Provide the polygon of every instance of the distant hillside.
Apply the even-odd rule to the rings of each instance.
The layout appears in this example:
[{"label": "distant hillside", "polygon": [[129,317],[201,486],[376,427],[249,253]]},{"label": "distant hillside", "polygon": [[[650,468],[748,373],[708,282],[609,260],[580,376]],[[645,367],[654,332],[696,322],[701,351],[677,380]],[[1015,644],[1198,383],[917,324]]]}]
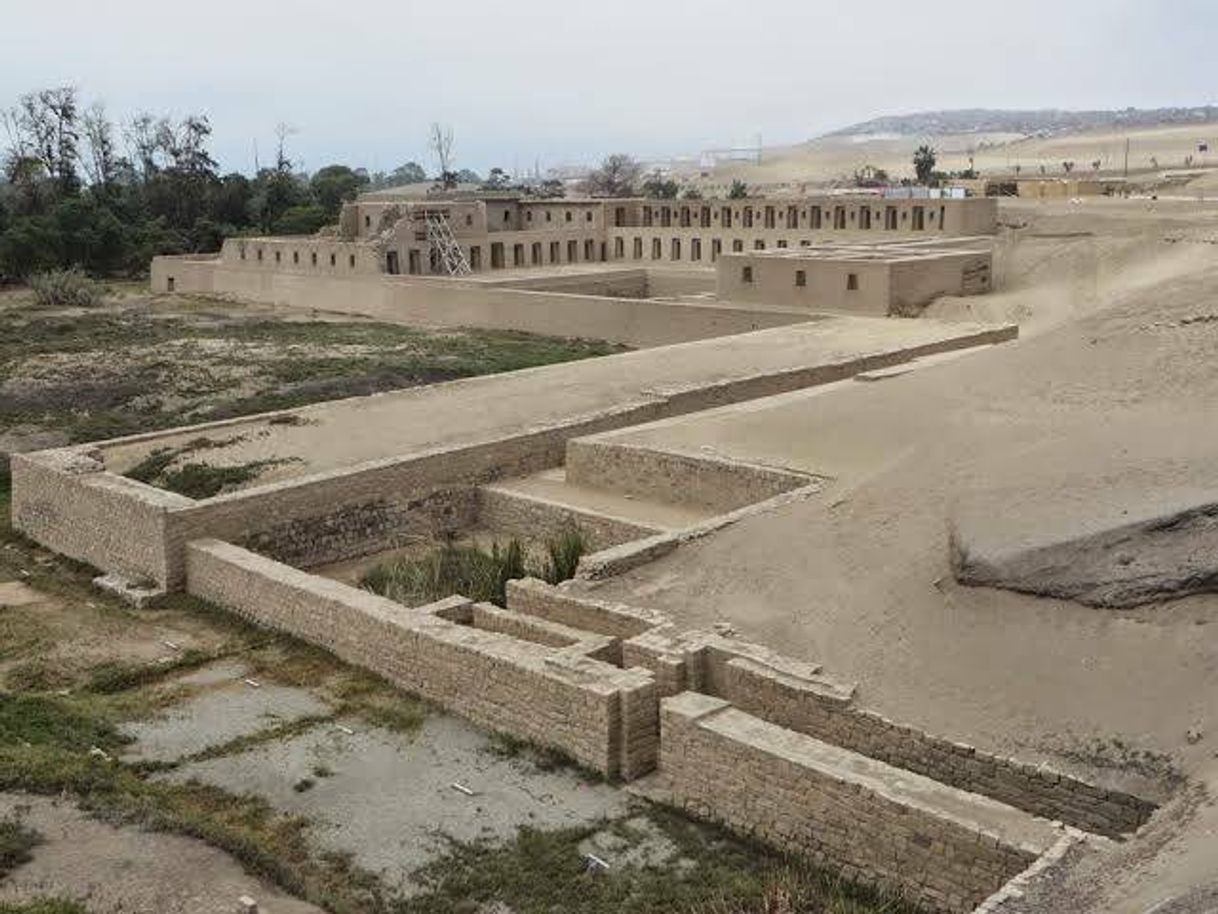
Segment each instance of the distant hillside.
[{"label": "distant hillside", "polygon": [[1218,120],[1218,106],[1181,108],[1139,109],[1131,108],[1115,111],[959,109],[880,117],[833,132],[826,136],[849,136],[883,134],[910,135],[939,135],[981,133],[1014,133],[1036,135],[1049,135],[1118,126],[1132,128],[1201,123]]}]

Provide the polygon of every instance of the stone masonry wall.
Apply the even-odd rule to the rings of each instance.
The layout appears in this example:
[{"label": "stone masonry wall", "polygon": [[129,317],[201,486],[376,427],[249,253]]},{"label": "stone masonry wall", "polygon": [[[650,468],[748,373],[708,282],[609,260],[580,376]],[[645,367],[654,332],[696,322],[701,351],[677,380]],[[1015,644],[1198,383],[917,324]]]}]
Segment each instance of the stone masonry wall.
[{"label": "stone masonry wall", "polygon": [[778,847],[832,866],[851,879],[885,887],[931,909],[965,914],[1030,865],[1052,842],[1050,824],[1029,819],[1004,837],[984,824],[1007,818],[996,804],[952,790],[759,720],[731,707],[725,701],[685,692],[662,702],[660,772],[677,802],[693,814],[732,826]]},{"label": "stone masonry wall", "polygon": [[810,484],[815,477],[700,454],[695,456],[631,445],[611,434],[572,440],[567,445],[566,469],[568,482],[622,492],[641,497],[671,501],[716,512],[728,512]]},{"label": "stone masonry wall", "polygon": [[661,698],[689,689],[719,698],[761,719],[973,793],[981,794],[1040,817],[1061,821],[1081,830],[1112,837],[1133,832],[1150,818],[1156,805],[1129,794],[1106,789],[1045,766],[999,757],[895,722],[854,705],[852,688],[822,674],[819,666],[785,657],[753,643],[708,632],[678,632],[663,615],[644,608],[605,601],[562,587],[553,587],[539,581],[519,581],[509,585],[509,604],[515,609],[569,625],[620,637],[621,665],[651,670]]},{"label": "stone masonry wall", "polygon": [[655,767],[658,705],[651,676],[642,670],[623,670],[586,657],[453,622],[429,608],[410,609],[372,594],[288,567],[228,543],[203,539],[187,546],[187,587],[190,593],[229,609],[261,625],[281,630],[323,647],[344,660],[377,673],[398,686],[449,709],[481,725],[562,751],[581,763],[610,777],[633,778]]},{"label": "stone masonry wall", "polygon": [[170,587],[180,585],[184,544],[199,538],[214,538],[262,549],[304,567],[345,560],[392,547],[426,527],[469,526],[475,518],[477,501],[473,486],[507,476],[525,475],[560,463],[568,436],[615,427],[628,418],[650,417],[659,404],[634,404],[565,425],[461,447],[390,459],[301,479],[291,479],[202,501],[171,513],[167,523]]},{"label": "stone masonry wall", "polygon": [[133,579],[164,580],[169,559],[164,546],[165,519],[170,509],[191,504],[189,499],[105,472],[101,462],[80,448],[12,456],[12,518],[15,529],[63,555]]},{"label": "stone masonry wall", "polygon": [[579,530],[591,550],[595,551],[655,534],[658,530],[619,519],[591,512],[575,510],[567,506],[513,492],[501,491],[491,486],[478,489],[477,517],[480,526],[503,534],[535,538],[555,536],[572,526]]},{"label": "stone masonry wall", "polygon": [[891,721],[875,713],[825,700],[768,670],[734,659],[722,665],[712,693],[739,708],[771,722],[971,792],[981,794],[1042,817],[1059,820],[1080,829],[1112,837],[1134,831],[1148,819],[1156,806],[1139,798],[1093,785],[1046,767],[990,755],[968,745],[949,741]]}]

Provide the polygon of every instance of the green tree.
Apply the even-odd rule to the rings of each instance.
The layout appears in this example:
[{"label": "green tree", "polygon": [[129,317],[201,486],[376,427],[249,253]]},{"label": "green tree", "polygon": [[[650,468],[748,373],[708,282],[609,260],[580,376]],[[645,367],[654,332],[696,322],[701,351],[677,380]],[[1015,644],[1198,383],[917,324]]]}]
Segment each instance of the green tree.
[{"label": "green tree", "polygon": [[921,184],[929,184],[931,180],[937,161],[936,151],[928,145],[923,144],[914,152],[913,163],[917,180]]},{"label": "green tree", "polygon": [[310,181],[310,189],[315,203],[327,213],[331,221],[337,218],[343,203],[353,200],[369,182],[366,174],[360,174],[348,166],[336,164],[324,167],[314,174]]},{"label": "green tree", "polygon": [[675,199],[678,195],[680,188],[678,183],[674,179],[662,177],[659,172],[654,172],[642,185],[644,196],[661,199]]},{"label": "green tree", "polygon": [[426,182],[427,176],[424,168],[413,160],[395,169],[388,177],[390,186],[395,186]]},{"label": "green tree", "polygon": [[734,179],[727,195],[729,199],[744,199],[748,197],[748,189],[747,185],[743,180]]}]

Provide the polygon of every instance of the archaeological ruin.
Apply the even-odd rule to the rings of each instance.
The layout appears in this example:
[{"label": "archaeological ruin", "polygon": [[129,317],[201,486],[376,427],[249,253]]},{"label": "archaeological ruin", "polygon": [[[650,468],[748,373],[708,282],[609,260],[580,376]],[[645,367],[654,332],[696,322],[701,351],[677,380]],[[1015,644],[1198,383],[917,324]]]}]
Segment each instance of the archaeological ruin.
[{"label": "archaeological ruin", "polygon": [[[919,317],[944,296],[977,307],[1004,288],[996,260],[997,200],[965,196],[871,195],[658,201],[371,193],[344,207],[339,232],[312,238],[229,238],[219,255],[156,258],[153,287],[436,327],[489,327],[623,342],[632,352],[319,404],[298,409],[13,456],[13,525],[34,541],[98,569],[101,584],[136,601],[185,590],[258,624],[293,634],[482,726],[549,747],[644,796],[715,822],[941,913],[1029,914],[1024,904],[1077,854],[1126,842],[1149,822],[1167,797],[875,710],[867,683],[823,665],[813,645],[741,633],[710,605],[723,594],[645,573],[798,510],[849,515],[858,491],[902,456],[932,466],[943,454],[915,438],[908,408],[880,413],[891,392],[947,366],[1002,364],[1020,333],[1012,322]],[[332,568],[390,553],[421,538],[468,535],[536,538],[575,527],[591,545],[573,579],[557,585],[526,577],[509,582],[505,608],[457,595],[409,607],[342,581]],[[171,453],[207,435],[217,464],[267,463],[266,473],[211,498],[192,499],[124,475],[154,452]],[[964,584],[999,584],[1035,565],[1003,566],[1016,546],[981,549],[962,520],[951,541]],[[956,583],[949,572],[921,584],[934,599]],[[896,643],[919,636],[896,625],[873,630]],[[967,611],[954,606],[953,631],[969,632]],[[761,581],[778,573],[761,556],[752,572]],[[831,602],[832,580],[814,598]]]}]

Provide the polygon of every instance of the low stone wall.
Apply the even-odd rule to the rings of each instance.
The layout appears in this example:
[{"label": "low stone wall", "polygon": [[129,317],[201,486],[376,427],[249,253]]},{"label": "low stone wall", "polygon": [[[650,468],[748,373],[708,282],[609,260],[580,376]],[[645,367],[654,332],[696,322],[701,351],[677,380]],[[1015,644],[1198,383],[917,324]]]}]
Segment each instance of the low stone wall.
[{"label": "low stone wall", "polygon": [[709,692],[763,719],[970,792],[984,795],[1041,817],[1057,820],[1087,831],[1112,837],[1132,832],[1147,821],[1156,806],[1136,797],[1090,784],[1043,765],[1038,766],[985,753],[969,745],[949,741],[891,721],[875,713],[825,700],[772,671],[733,660],[722,665]]},{"label": "low stone wall", "polygon": [[663,615],[650,610],[602,600],[538,581],[522,581],[509,584],[509,605],[518,610],[568,625],[620,637],[621,665],[651,670],[661,698],[689,689],[719,698],[760,719],[952,786],[1091,833],[1114,837],[1136,831],[1156,809],[1155,805],[1133,795],[1100,787],[1046,766],[998,756],[897,723],[854,705],[854,688],[823,674],[819,666],[787,657],[756,644],[710,632],[694,631],[678,632]]},{"label": "low stone wall", "polygon": [[172,513],[168,520],[169,587],[177,586],[181,579],[181,549],[193,539],[212,538],[244,544],[302,567],[333,563],[393,548],[421,533],[469,528],[477,518],[477,495],[473,487],[505,477],[526,475],[559,464],[569,436],[604,430],[641,416],[653,416],[663,403],[626,404],[618,410],[574,420],[569,424],[532,431],[462,447],[442,449],[284,481],[197,502]]},{"label": "low stone wall", "polygon": [[165,547],[167,512],[193,504],[189,499],[105,472],[102,462],[82,448],[13,455],[11,462],[12,482],[12,523],[16,530],[63,555],[134,580],[164,581],[172,560]]},{"label": "low stone wall", "polygon": [[537,539],[556,536],[573,525],[578,528],[591,550],[599,550],[655,534],[657,530],[622,519],[573,508],[517,492],[500,490],[491,485],[478,488],[477,523],[482,527],[503,534]]},{"label": "low stone wall", "polygon": [[566,469],[568,482],[596,487],[717,512],[731,511],[810,484],[816,477],[705,455],[692,455],[637,446],[623,441],[620,433],[571,440],[567,446]]},{"label": "low stone wall", "polygon": [[[560,750],[585,765],[610,777],[633,778],[654,768],[658,727],[656,690],[651,676],[643,670],[623,670],[587,657],[451,621],[431,607],[411,609],[359,589],[302,572],[219,540],[200,540],[187,546],[187,588],[190,593],[233,611],[258,624],[283,631],[329,650],[345,661],[369,669],[401,687],[488,728]],[[456,598],[444,602],[447,607],[469,601]]]},{"label": "low stone wall", "polygon": [[729,706],[725,701],[690,692],[662,701],[660,771],[675,800],[692,814],[727,824],[775,846],[832,866],[853,880],[877,884],[931,909],[966,914],[1035,861],[1057,839],[1054,827],[980,797],[970,795],[765,722]]}]

